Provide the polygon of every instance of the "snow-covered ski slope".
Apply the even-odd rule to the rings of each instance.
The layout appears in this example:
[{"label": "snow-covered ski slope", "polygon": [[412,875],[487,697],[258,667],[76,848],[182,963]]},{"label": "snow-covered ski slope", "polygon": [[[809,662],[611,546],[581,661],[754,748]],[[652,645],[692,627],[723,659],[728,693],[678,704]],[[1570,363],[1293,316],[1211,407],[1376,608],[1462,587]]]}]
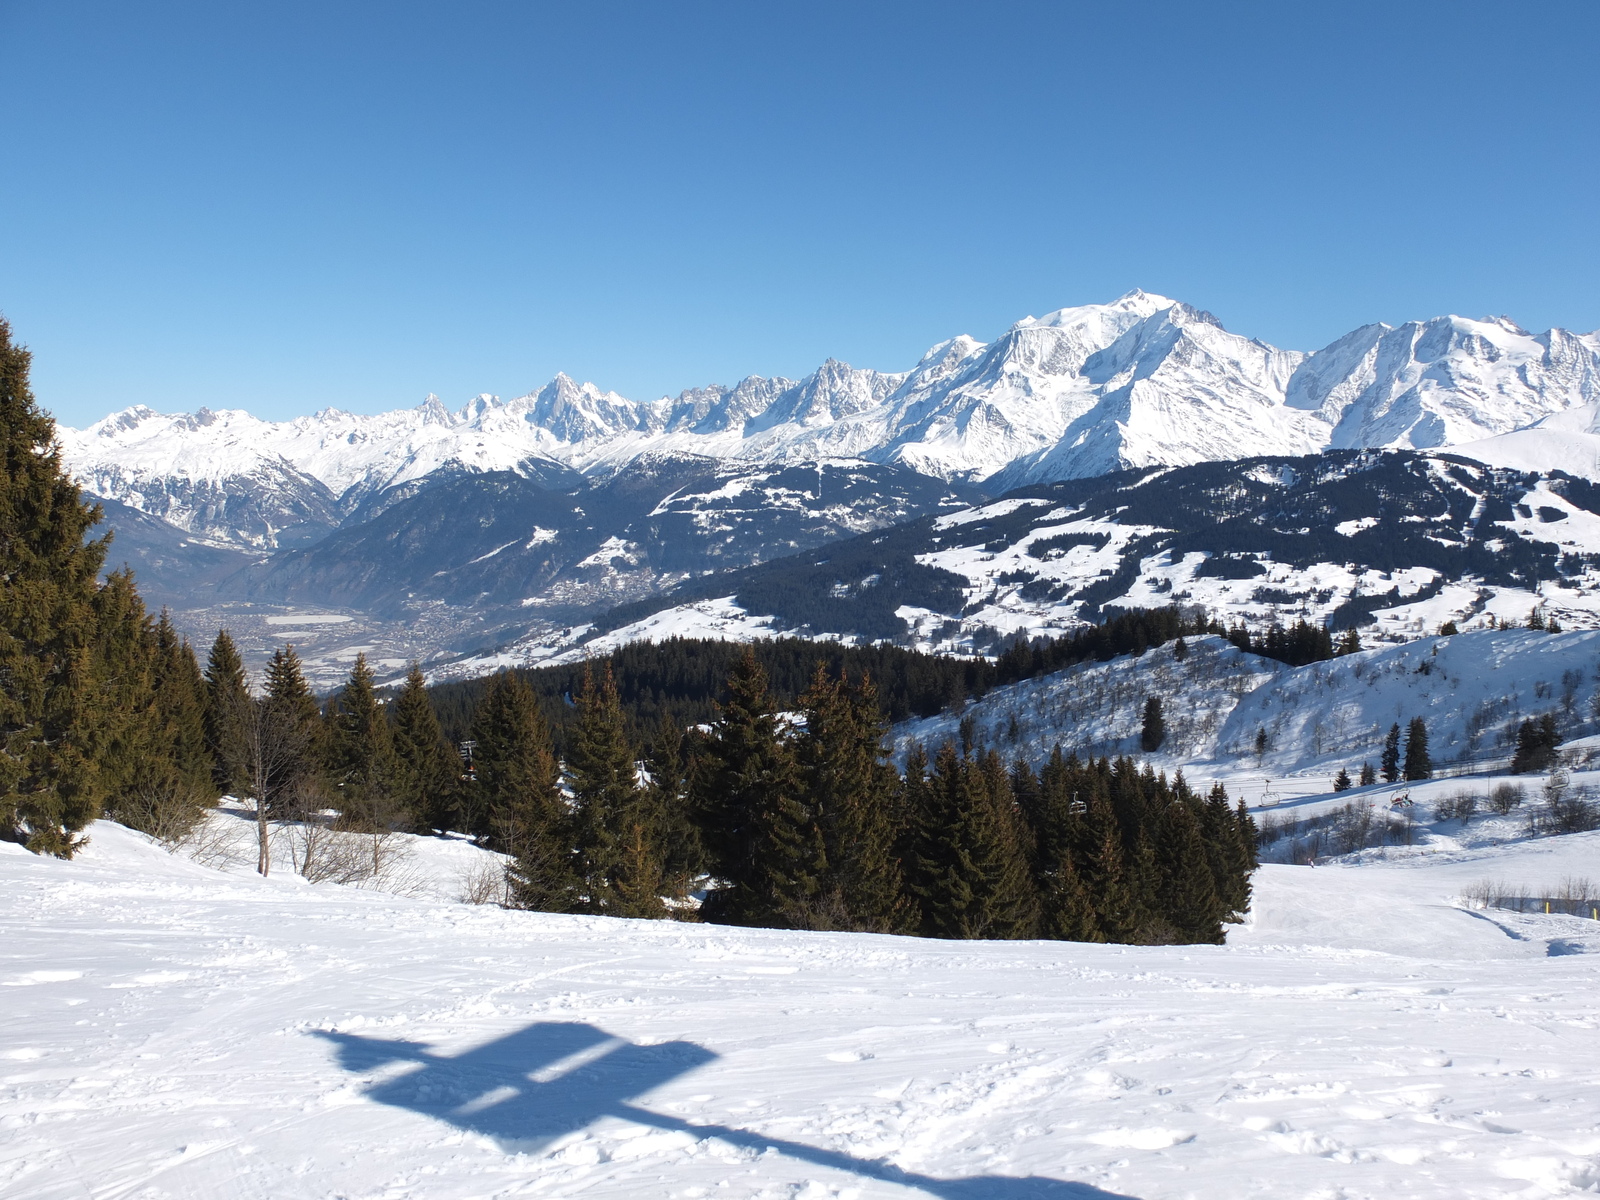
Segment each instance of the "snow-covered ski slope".
[{"label": "snow-covered ski slope", "polygon": [[[1506,765],[1520,720],[1553,713],[1566,738],[1589,735],[1600,726],[1600,630],[1556,634],[1525,630],[1486,630],[1386,646],[1296,668],[1241,651],[1218,636],[1185,639],[1187,657],[1179,661],[1174,643],[1103,663],[1093,663],[997,689],[960,712],[907,722],[894,730],[901,753],[916,741],[932,749],[958,737],[963,719],[976,738],[1010,756],[1038,762],[1056,746],[1085,755],[1134,755],[1168,771],[1183,769],[1194,783],[1217,779],[1258,792],[1264,775],[1298,791],[1321,792],[1341,767],[1355,775],[1364,761],[1377,765],[1388,728],[1422,716],[1428,727],[1432,760],[1442,770],[1476,763]],[[1162,699],[1168,733],[1159,753],[1144,756],[1139,747],[1144,704],[1151,695]],[[1255,753],[1260,730],[1268,733],[1265,753]]]},{"label": "snow-covered ski slope", "polygon": [[1134,948],[1057,943],[950,943],[869,935],[811,934],[522,913],[206,869],[103,822],[80,860],[63,864],[1,843],[0,1195],[10,1200],[215,1198],[453,1200],[504,1197],[943,1198],[1017,1200],[1553,1197],[1600,1185],[1600,924],[1574,917],[1467,911],[1454,898],[1485,876],[1546,884],[1593,869],[1600,833],[1480,848],[1414,847],[1367,866],[1263,867],[1252,920],[1221,947]]}]

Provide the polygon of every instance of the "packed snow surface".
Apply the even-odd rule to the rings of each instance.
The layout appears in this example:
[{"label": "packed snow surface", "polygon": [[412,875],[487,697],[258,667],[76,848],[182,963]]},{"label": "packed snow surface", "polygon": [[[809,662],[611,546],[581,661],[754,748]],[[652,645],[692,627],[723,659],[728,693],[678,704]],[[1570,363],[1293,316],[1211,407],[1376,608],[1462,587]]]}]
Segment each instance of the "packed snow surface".
[{"label": "packed snow surface", "polygon": [[1600,1186],[1600,925],[1577,917],[1468,910],[1456,897],[1486,876],[1546,885],[1593,869],[1600,832],[1467,848],[1443,838],[1359,865],[1263,866],[1252,920],[1220,947],[1126,947],[1052,943],[957,943],[865,935],[797,933],[525,913],[207,868],[102,822],[83,856],[66,864],[0,844],[5,1020],[0,1042],[0,1196],[16,1199],[238,1197],[446,1200],[512,1196],[802,1198],[931,1196],[971,1200],[1292,1197],[1556,1197]]}]

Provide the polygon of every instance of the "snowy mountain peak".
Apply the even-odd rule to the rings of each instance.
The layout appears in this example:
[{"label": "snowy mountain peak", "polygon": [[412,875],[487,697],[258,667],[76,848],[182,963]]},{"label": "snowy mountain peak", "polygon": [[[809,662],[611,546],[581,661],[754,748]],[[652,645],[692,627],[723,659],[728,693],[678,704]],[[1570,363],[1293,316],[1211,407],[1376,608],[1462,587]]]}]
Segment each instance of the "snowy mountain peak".
[{"label": "snowy mountain peak", "polygon": [[[1264,454],[1303,454],[1326,448],[1479,446],[1565,411],[1600,402],[1600,333],[1529,333],[1505,316],[1475,320],[1454,316],[1360,327],[1313,354],[1282,350],[1225,329],[1216,316],[1177,300],[1135,289],[1109,303],[1062,308],[1018,321],[989,343],[964,335],[936,343],[908,372],[883,372],[830,359],[801,381],[755,376],[642,403],[560,373],[538,390],[509,400],[480,394],[454,414],[434,395],[415,408],[367,416],[331,409],[287,422],[264,422],[236,409],[167,416],[140,405],[114,414],[83,431],[60,430],[67,461],[92,490],[197,530],[220,521],[217,498],[192,493],[199,484],[243,497],[268,486],[299,488],[295,511],[357,506],[367,495],[441,470],[514,470],[523,460],[551,460],[581,472],[612,471],[644,455],[689,455],[749,464],[846,457],[901,464],[945,480],[985,481],[992,488],[1092,475],[1126,466],[1177,464]],[[253,544],[274,544],[273,520],[251,523]]]},{"label": "snowy mountain peak", "polygon": [[1108,304],[1095,304],[1064,308],[1049,312],[1040,317],[1025,317],[1011,328],[1081,326],[1097,323],[1108,316],[1114,318],[1130,315],[1136,319],[1141,319],[1174,306],[1178,302],[1166,297],[1134,289]]},{"label": "snowy mountain peak", "polygon": [[424,423],[448,426],[453,424],[452,414],[436,394],[430,393],[422,404],[417,407],[414,411],[420,415]]}]

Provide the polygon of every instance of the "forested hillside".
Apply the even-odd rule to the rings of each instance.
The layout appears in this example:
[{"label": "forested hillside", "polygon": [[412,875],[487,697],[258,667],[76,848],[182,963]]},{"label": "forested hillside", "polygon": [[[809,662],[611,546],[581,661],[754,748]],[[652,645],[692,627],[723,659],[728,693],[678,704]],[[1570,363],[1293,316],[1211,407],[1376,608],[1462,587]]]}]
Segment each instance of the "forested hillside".
[{"label": "forested hillside", "polygon": [[1132,471],[1019,489],[996,501],[831,544],[823,549],[689,581],[671,592],[613,610],[583,636],[622,638],[649,615],[724,596],[751,618],[767,618],[772,629],[810,636],[892,641],[922,648],[999,654],[1016,639],[1050,635],[1127,610],[1171,604],[1203,607],[1222,622],[1266,628],[1302,620],[1335,631],[1367,628],[1389,640],[1407,640],[1443,623],[1521,622],[1536,607],[1568,627],[1593,627],[1600,612],[1600,491],[1589,481],[1560,474],[1491,468],[1436,453],[1334,451],[1315,456],[1261,458]]}]

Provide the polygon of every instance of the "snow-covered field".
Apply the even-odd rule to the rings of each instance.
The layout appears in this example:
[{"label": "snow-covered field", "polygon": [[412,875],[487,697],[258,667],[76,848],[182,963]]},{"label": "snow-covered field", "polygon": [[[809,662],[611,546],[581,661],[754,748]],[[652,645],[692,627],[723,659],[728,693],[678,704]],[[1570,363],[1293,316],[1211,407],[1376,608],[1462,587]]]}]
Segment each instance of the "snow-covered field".
[{"label": "snow-covered field", "polygon": [[[1363,865],[1263,866],[1252,920],[1221,947],[1129,948],[1056,943],[948,943],[882,936],[810,934],[532,914],[207,868],[104,822],[79,861],[48,861],[1,842],[0,1196],[21,1200],[246,1197],[411,1200],[514,1196],[1055,1198],[1548,1197],[1600,1188],[1600,923],[1572,917],[1467,910],[1455,898],[1475,881],[1493,877],[1541,887],[1595,871],[1600,832],[1492,845],[1430,833],[1420,845],[1367,853]],[[433,869],[470,847],[417,848]]]},{"label": "snow-covered field", "polygon": [[727,641],[753,641],[784,636],[784,631],[773,628],[773,617],[751,615],[730,596],[697,601],[658,612],[587,641],[582,640],[590,626],[580,626],[557,633],[537,634],[498,651],[454,661],[429,669],[429,682],[472,678],[510,667],[536,667],[562,665],[609,654],[622,646],[638,642],[656,643],[677,637]]}]

